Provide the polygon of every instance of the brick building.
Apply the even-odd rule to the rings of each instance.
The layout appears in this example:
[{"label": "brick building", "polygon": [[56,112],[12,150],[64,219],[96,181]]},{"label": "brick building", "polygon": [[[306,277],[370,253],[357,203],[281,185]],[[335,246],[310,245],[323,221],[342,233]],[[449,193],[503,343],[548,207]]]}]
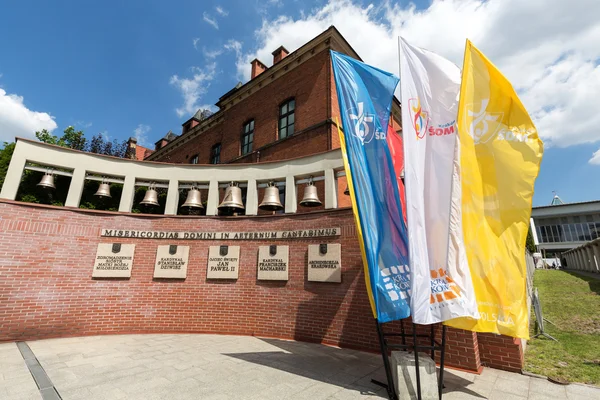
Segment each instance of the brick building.
[{"label": "brick building", "polygon": [[[174,163],[207,164],[224,163],[252,163],[290,159],[340,148],[336,118],[339,122],[339,109],[329,50],[335,50],[360,60],[359,56],[333,25],[325,31],[292,53],[282,46],[273,51],[272,65],[268,68],[263,61],[256,59],[251,62],[251,79],[245,84],[239,84],[219,98],[216,104],[219,110],[211,115],[202,115],[202,109],[182,124],[182,134],[177,137],[166,137],[158,141],[155,151],[148,155],[144,160]],[[400,104],[395,98],[391,121],[395,130],[400,133]],[[342,194],[347,185],[344,177],[339,182],[339,205],[350,206],[349,198]],[[322,184],[317,183],[319,194],[323,192]]]},{"label": "brick building", "polygon": [[[273,51],[272,66],[268,67],[260,60],[256,59],[251,62],[251,80],[243,85],[239,84],[219,98],[216,104],[219,110],[212,115],[203,116],[200,111],[184,123],[181,136],[161,139],[157,144],[156,151],[146,157],[147,161],[206,164],[213,163],[245,163],[280,160],[299,157],[338,148],[339,142],[335,119],[340,116],[329,51],[334,50],[361,59],[335,27],[331,27],[292,53],[282,46]],[[400,131],[400,103],[396,100],[393,106],[395,130]]]}]

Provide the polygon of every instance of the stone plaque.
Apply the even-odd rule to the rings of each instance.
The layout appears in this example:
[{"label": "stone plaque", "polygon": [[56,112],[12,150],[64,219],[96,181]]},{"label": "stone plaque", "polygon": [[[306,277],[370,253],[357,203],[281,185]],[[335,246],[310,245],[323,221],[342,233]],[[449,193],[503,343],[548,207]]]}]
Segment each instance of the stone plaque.
[{"label": "stone plaque", "polygon": [[135,244],[103,243],[98,244],[92,277],[105,277],[130,278],[133,261],[135,246]]},{"label": "stone plaque", "polygon": [[189,253],[189,246],[163,245],[158,245],[155,263],[154,278],[174,278],[185,279],[187,275],[187,269]]},{"label": "stone plaque", "polygon": [[308,252],[308,281],[341,283],[341,244],[331,244],[321,245],[317,244],[315,245],[309,245]]},{"label": "stone plaque", "polygon": [[274,246],[259,246],[258,257],[258,274],[257,276],[259,280],[281,280],[288,281],[289,250],[289,246]]},{"label": "stone plaque", "polygon": [[207,271],[207,279],[238,279],[239,269],[240,246],[210,246],[209,251]]}]

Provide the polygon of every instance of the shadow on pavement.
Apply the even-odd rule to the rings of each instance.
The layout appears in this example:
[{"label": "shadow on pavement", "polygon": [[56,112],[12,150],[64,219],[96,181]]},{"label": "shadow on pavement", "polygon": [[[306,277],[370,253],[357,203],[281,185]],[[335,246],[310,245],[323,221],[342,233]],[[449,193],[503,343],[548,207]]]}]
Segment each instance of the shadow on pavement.
[{"label": "shadow on pavement", "polygon": [[487,397],[475,391],[468,388],[469,385],[473,384],[473,382],[460,376],[455,372],[451,370],[445,369],[444,372],[444,386],[443,393],[445,394],[455,392],[453,393],[459,392],[477,398],[487,399]]},{"label": "shadow on pavement", "polygon": [[265,366],[314,380],[357,391],[366,396],[382,395],[383,389],[369,381],[376,375],[378,379],[383,373],[379,371],[381,362],[377,355],[357,352],[319,345],[274,339],[263,339],[264,342],[279,348],[282,351],[238,353],[224,353],[224,355],[248,362]]}]

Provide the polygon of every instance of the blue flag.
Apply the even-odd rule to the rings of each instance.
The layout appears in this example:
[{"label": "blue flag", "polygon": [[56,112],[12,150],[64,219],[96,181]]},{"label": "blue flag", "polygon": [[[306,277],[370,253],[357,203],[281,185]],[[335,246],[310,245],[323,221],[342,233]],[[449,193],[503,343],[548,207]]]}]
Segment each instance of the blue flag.
[{"label": "blue flag", "polygon": [[345,55],[331,51],[332,62],[344,133],[339,135],[344,156],[347,177],[363,258],[367,288],[374,317],[381,322],[387,322],[408,317],[410,313],[410,279],[407,231],[404,221],[394,166],[386,138],[394,91],[399,81],[394,75],[365,64]]}]

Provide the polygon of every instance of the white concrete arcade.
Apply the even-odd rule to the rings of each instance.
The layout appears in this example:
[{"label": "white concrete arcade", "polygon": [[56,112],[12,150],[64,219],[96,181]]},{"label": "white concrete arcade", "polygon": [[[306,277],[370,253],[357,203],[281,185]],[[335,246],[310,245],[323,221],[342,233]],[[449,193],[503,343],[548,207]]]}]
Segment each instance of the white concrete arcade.
[{"label": "white concrete arcade", "polygon": [[[268,400],[299,399],[315,400],[326,399],[384,399],[387,395],[382,388],[371,383],[371,378],[383,380],[385,376],[380,355],[299,342],[238,336],[189,334],[122,335],[82,337],[33,341],[27,343],[62,400],[113,400],[126,399],[147,400],[166,399],[241,400],[245,399]],[[529,399],[533,400],[556,399],[582,400],[600,399],[600,389],[582,385],[555,385],[546,380],[492,369],[485,369],[481,376],[454,370],[446,370],[444,399]],[[25,400],[43,399],[15,343],[0,344],[0,399]]]},{"label": "white concrete arcade", "polygon": [[338,149],[305,157],[280,161],[251,164],[225,164],[209,165],[171,164],[123,159],[73,150],[26,139],[17,138],[16,146],[0,194],[0,199],[15,200],[24,170],[50,171],[54,174],[72,177],[65,203],[66,207],[79,207],[85,179],[92,180],[112,182],[124,184],[119,207],[119,212],[131,212],[136,186],[148,186],[152,183],[157,187],[168,189],[164,214],[171,215],[177,214],[179,189],[188,188],[194,183],[200,189],[208,189],[207,215],[217,215],[217,207],[219,203],[219,189],[227,186],[230,181],[237,182],[240,187],[248,187],[245,208],[245,215],[257,215],[259,202],[258,188],[267,186],[270,181],[285,188],[285,213],[295,213],[297,209],[297,198],[298,186],[308,181],[309,177],[314,177],[313,181],[324,181],[324,209],[338,208],[337,178],[345,175],[341,151]]}]

